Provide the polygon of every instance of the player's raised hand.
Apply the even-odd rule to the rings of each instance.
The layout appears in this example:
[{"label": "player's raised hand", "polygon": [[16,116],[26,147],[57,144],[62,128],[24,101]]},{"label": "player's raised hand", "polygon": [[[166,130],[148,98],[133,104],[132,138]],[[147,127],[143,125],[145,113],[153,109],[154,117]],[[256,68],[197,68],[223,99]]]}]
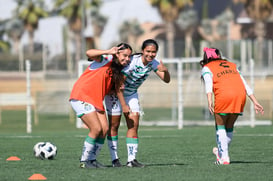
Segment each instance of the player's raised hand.
[{"label": "player's raised hand", "polygon": [[122,45],[118,47],[116,47],[116,46],[111,48],[110,50],[109,48],[109,54],[115,54],[119,52],[119,49],[123,47],[123,45]]},{"label": "player's raised hand", "polygon": [[160,60],[160,63],[157,68],[159,70],[157,71],[164,72],[168,71],[167,67],[163,64],[162,60]]}]

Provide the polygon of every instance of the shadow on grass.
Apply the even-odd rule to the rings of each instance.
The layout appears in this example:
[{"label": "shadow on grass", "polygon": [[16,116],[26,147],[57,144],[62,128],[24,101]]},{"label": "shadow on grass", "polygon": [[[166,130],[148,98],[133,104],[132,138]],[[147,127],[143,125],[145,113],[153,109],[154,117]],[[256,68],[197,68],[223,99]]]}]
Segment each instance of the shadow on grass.
[{"label": "shadow on grass", "polygon": [[162,166],[182,166],[187,164],[179,163],[148,163],[143,165],[145,165],[145,167]]},{"label": "shadow on grass", "polygon": [[253,164],[258,163],[256,164],[264,163],[262,164],[267,163],[271,163],[273,162],[263,161],[232,161],[229,163],[234,164],[245,164],[243,163],[248,164]]},{"label": "shadow on grass", "polygon": [[[178,163],[163,163],[165,164],[161,163],[142,163],[145,165],[144,168],[149,167],[159,167],[174,166],[183,166],[188,164]],[[115,168],[111,166],[113,165],[104,165],[108,168]],[[131,167],[127,167],[126,165],[124,165],[120,168],[129,168]],[[136,168],[138,167],[133,167]]]}]

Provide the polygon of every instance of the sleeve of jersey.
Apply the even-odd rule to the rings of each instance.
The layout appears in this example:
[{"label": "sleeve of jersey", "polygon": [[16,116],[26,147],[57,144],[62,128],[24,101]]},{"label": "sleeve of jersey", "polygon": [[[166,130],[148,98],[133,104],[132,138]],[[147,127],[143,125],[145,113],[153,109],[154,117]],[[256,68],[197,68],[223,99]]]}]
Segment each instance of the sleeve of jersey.
[{"label": "sleeve of jersey", "polygon": [[240,74],[240,76],[242,80],[246,90],[247,95],[249,96],[253,94],[253,91],[249,86],[244,78],[239,71],[238,69],[238,71]]},{"label": "sleeve of jersey", "polygon": [[206,93],[210,93],[212,92],[213,84],[212,78],[213,74],[212,73],[209,69],[208,67],[204,67],[203,66],[202,71],[201,73],[204,80],[205,85],[205,89]]},{"label": "sleeve of jersey", "polygon": [[154,59],[153,61],[152,68],[154,72],[157,72],[158,69],[157,68],[159,64],[159,62],[158,61]]}]

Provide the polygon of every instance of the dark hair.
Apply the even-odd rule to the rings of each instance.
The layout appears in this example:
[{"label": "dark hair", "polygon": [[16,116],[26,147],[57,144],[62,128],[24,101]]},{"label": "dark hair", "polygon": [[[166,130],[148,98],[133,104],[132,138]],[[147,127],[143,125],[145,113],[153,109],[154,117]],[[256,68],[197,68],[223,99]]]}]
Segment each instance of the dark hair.
[{"label": "dark hair", "polygon": [[[122,73],[121,74],[121,70],[125,67],[123,66],[122,66],[116,56],[114,55],[113,61],[111,65],[112,75],[112,81],[113,85],[112,89],[113,89],[117,92],[120,88],[124,80],[124,77]],[[121,43],[116,46],[121,48],[118,49],[120,50],[123,50],[128,49],[132,51],[132,49],[130,45],[125,43]],[[120,47],[121,46],[123,47]]]},{"label": "dark hair", "polygon": [[119,50],[130,49],[132,52],[132,49],[130,45],[126,43],[121,43],[116,46],[118,47],[122,46],[123,47],[119,48]]},{"label": "dark hair", "polygon": [[[157,42],[155,40],[151,39],[149,39],[145,40],[142,44],[141,49],[143,51],[147,46],[151,45],[155,46],[157,52],[159,48],[159,47]],[[142,55],[142,53],[136,53],[132,54],[132,56],[137,55]]]},{"label": "dark hair", "polygon": [[146,40],[142,43],[142,45],[141,49],[144,50],[147,46],[152,45],[153,45],[157,48],[156,49],[157,52],[159,47],[158,44],[155,40],[151,39],[148,39]]},{"label": "dark hair", "polygon": [[204,50],[203,58],[204,59],[200,61],[200,64],[202,67],[208,63],[215,60],[223,60],[221,56],[221,54],[220,50],[216,48],[211,48],[216,50],[215,51],[215,52],[218,56],[218,58],[214,58],[210,57],[208,58],[206,53]]}]

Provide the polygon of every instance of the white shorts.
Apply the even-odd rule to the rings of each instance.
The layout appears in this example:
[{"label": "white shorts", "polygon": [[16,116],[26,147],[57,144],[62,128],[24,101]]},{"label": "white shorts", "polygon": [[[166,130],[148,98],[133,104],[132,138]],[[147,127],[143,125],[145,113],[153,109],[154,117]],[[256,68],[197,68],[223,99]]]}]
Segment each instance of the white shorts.
[{"label": "white shorts", "polygon": [[[105,106],[108,114],[111,115],[117,116],[122,114],[122,107],[118,98],[115,94],[105,95]],[[125,99],[126,104],[130,107],[131,112],[136,112],[140,113],[140,106],[139,102],[138,93],[136,93],[132,95],[127,97],[124,97]]]},{"label": "white shorts", "polygon": [[77,117],[79,117],[79,118],[85,114],[89,114],[88,113],[96,111],[96,109],[93,105],[82,101],[76,100],[70,100],[70,103],[73,109],[76,113]]}]

